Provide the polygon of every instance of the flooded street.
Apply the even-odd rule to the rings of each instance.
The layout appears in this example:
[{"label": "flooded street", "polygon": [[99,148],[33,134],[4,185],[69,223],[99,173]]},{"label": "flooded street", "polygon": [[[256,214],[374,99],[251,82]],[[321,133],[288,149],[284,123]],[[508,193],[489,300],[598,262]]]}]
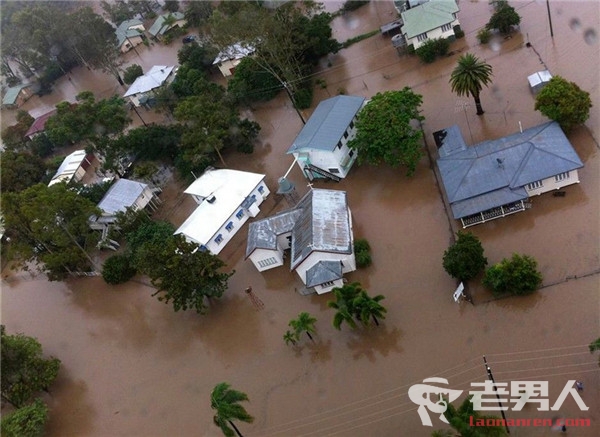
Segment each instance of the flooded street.
[{"label": "flooded street", "polygon": [[[407,388],[430,377],[447,377],[451,389],[469,391],[471,382],[483,382],[487,377],[482,358],[485,354],[498,383],[519,380],[549,381],[551,406],[570,378],[586,383],[582,397],[590,411],[581,412],[570,396],[558,411],[543,412],[528,404],[522,412],[506,411],[507,418],[589,418],[593,426],[569,429],[569,435],[596,437],[600,432],[600,372],[597,355],[591,355],[586,345],[600,336],[600,165],[598,141],[600,137],[599,42],[588,44],[584,38],[586,28],[600,29],[598,2],[550,2],[555,36],[550,40],[545,1],[513,2],[522,18],[521,32],[491,48],[478,45],[474,34],[491,16],[487,1],[461,1],[459,18],[467,36],[450,46],[455,54],[424,67],[416,58],[398,55],[387,37],[377,35],[329,57],[318,76],[326,81],[327,89],[316,88],[313,107],[303,112],[307,118],[318,102],[343,90],[350,94],[370,97],[377,92],[409,86],[423,96],[424,129],[429,147],[433,145],[432,132],[457,123],[468,145],[513,133],[546,121],[533,107],[535,101],[528,88],[527,75],[544,68],[534,48],[552,73],[562,75],[590,92],[594,106],[588,123],[568,136],[585,165],[579,172],[581,184],[566,187],[566,197],[545,195],[532,199],[533,207],[525,212],[470,228],[481,240],[491,265],[516,252],[534,256],[544,277],[544,287],[532,296],[497,300],[474,282],[470,288],[476,305],[452,302],[455,283],[442,269],[442,257],[458,224],[449,220],[428,155],[424,155],[413,178],[386,167],[355,167],[342,183],[315,182],[314,187],[347,190],[356,238],[367,238],[372,248],[373,266],[347,275],[348,281],[360,281],[372,295],[383,294],[388,316],[379,328],[336,331],[331,324],[334,312],[326,306],[331,295],[302,296],[294,291],[303,285],[297,275],[284,266],[261,274],[244,258],[247,226],[219,254],[234,271],[223,299],[211,303],[209,314],[177,313],[150,295],[155,291],[142,276],[121,286],[107,286],[99,277],[52,283],[28,273],[13,273],[1,283],[2,322],[9,331],[37,337],[47,353],[62,359],[62,368],[50,394],[43,397],[50,407],[49,436],[222,436],[213,422],[209,396],[214,385],[224,380],[250,396],[245,408],[256,418],[253,424],[239,423],[243,436],[430,436],[432,429],[422,425]],[[303,125],[284,93],[246,114],[263,126],[254,155],[225,154],[229,168],[265,173],[272,193],[293,160],[285,152]],[[494,68],[494,84],[481,92],[485,116],[477,117],[472,100],[454,96],[447,81],[459,55],[468,51],[486,60]],[[340,41],[370,31],[394,19],[392,1],[372,1],[368,6],[334,20],[334,34]],[[288,322],[304,310],[318,319],[315,343],[304,341],[295,349],[282,341]],[[165,203],[157,216],[179,225],[196,205],[172,185],[160,195]],[[127,54],[127,63],[143,59],[145,70],[155,64],[176,62],[176,49],[153,46],[151,50]],[[108,76],[77,78],[73,72],[73,83],[96,84],[97,98],[110,96],[116,82]],[[510,429],[513,436],[554,436],[556,429],[527,427]],[[272,194],[261,208],[260,219],[287,207]],[[296,166],[289,175],[301,195],[310,188]],[[266,307],[258,312],[243,291],[250,284]],[[38,101],[51,110],[54,93]],[[34,116],[39,108],[33,99],[26,103]],[[435,429],[442,428],[439,419],[430,413]],[[68,96],[68,81],[58,86]]]}]

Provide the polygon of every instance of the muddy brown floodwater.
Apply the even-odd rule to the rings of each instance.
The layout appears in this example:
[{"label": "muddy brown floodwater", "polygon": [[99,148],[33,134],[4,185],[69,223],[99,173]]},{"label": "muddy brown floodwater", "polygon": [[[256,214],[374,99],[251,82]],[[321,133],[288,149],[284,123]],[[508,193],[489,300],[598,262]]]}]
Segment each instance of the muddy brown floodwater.
[{"label": "muddy brown floodwater", "polygon": [[[315,103],[343,88],[349,93],[369,97],[379,91],[409,86],[424,96],[425,133],[429,144],[432,132],[457,122],[469,144],[512,133],[545,121],[534,109],[525,77],[546,64],[552,73],[563,75],[590,92],[595,105],[588,123],[568,136],[585,164],[580,173],[581,184],[565,188],[566,197],[540,196],[526,212],[470,228],[482,240],[490,264],[516,251],[536,257],[546,286],[532,296],[494,301],[482,287],[471,287],[476,305],[451,301],[455,282],[442,270],[441,257],[451,240],[455,222],[449,221],[429,159],[425,155],[412,179],[390,168],[356,167],[341,184],[318,182],[314,186],[347,190],[356,236],[367,238],[372,246],[373,266],[349,275],[348,280],[361,282],[372,294],[384,294],[388,316],[379,328],[335,331],[327,296],[301,296],[293,290],[302,285],[296,275],[284,267],[260,274],[244,258],[246,231],[240,231],[221,254],[235,272],[225,297],[212,303],[207,316],[177,312],[152,297],[144,278],[111,288],[98,278],[52,283],[26,273],[11,274],[2,284],[2,321],[10,332],[21,332],[39,338],[46,352],[60,358],[63,364],[56,384],[45,398],[51,408],[48,436],[221,436],[213,424],[208,395],[216,383],[226,381],[249,395],[248,411],[255,417],[255,423],[238,425],[245,436],[430,436],[431,428],[423,427],[407,393],[409,386],[433,376],[448,378],[451,389],[470,390],[470,383],[487,379],[481,356],[486,355],[497,381],[548,380],[551,406],[569,378],[584,381],[583,398],[590,410],[581,412],[570,396],[558,411],[543,412],[530,405],[520,412],[507,410],[507,418],[590,418],[591,427],[569,428],[569,435],[595,436],[600,434],[600,374],[596,356],[591,355],[586,346],[600,335],[599,232],[599,138],[598,42],[585,41],[586,29],[600,29],[600,15],[597,2],[550,2],[555,36],[550,39],[545,1],[514,2],[523,21],[519,33],[488,48],[477,45],[475,34],[491,15],[487,1],[461,1],[460,18],[467,37],[452,44],[453,55],[425,67],[412,58],[398,56],[387,38],[378,35],[329,57],[319,74],[329,86],[316,90]],[[284,153],[302,125],[284,94],[246,114],[261,123],[260,143],[251,157],[232,154],[224,157],[231,168],[264,172],[271,190],[292,161]],[[468,50],[487,60],[494,68],[494,85],[481,93],[485,116],[477,117],[470,99],[457,99],[449,89],[448,78],[459,54]],[[392,2],[374,2],[334,21],[334,34],[341,40],[375,29],[394,18]],[[316,343],[305,342],[294,350],[282,341],[288,322],[303,310],[318,318]],[[164,206],[159,216],[179,225],[194,206],[171,185],[163,193]],[[556,429],[528,427],[510,429],[514,436],[553,436]],[[243,291],[250,284],[266,308],[257,312]],[[271,196],[262,209],[261,218],[286,206]],[[301,195],[308,189],[298,169],[289,173]],[[166,56],[164,49],[155,47],[140,57]],[[436,429],[442,423],[431,415]]]}]

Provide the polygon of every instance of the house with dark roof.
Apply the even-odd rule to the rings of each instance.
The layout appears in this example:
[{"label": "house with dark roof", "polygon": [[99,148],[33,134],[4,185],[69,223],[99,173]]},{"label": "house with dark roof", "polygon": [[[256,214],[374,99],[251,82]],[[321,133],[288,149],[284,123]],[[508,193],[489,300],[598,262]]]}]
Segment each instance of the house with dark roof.
[{"label": "house with dark roof", "polygon": [[54,109],[36,118],[25,134],[25,137],[30,140],[31,140],[36,136],[43,133],[45,129],[45,125],[49,118],[56,114],[58,110]]},{"label": "house with dark roof", "polygon": [[430,0],[401,12],[401,18],[404,24],[401,28],[401,32],[407,45],[413,45],[415,49],[423,45],[426,41],[441,38],[450,38],[455,36],[454,27],[460,25],[457,15],[459,8],[454,0]]},{"label": "house with dark roof", "polygon": [[454,218],[461,221],[463,228],[527,210],[529,198],[573,184],[579,183],[578,169],[583,168],[583,163],[558,124],[554,122],[548,122],[502,138],[485,141],[473,146],[467,146],[457,125],[435,133],[434,137],[439,148],[439,158],[437,162],[443,185]]},{"label": "house with dark roof", "polygon": [[161,39],[164,34],[170,30],[176,27],[184,27],[186,23],[185,17],[183,13],[179,12],[172,12],[174,13],[169,13],[158,16],[148,31],[152,38]]},{"label": "house with dark roof", "polygon": [[131,19],[123,22],[118,26],[115,32],[117,37],[117,46],[121,53],[126,53],[139,44],[143,43],[145,27],[140,19]]},{"label": "house with dark roof", "polygon": [[270,217],[252,222],[249,227],[246,254],[246,259],[250,259],[259,271],[264,271],[284,264],[284,252],[289,249],[290,253],[290,269],[297,272],[307,289],[314,289],[319,295],[328,292],[334,288],[343,286],[343,274],[356,270],[356,265],[353,246],[352,217],[347,201],[346,191],[315,189],[311,189],[294,207]]},{"label": "house with dark roof", "polygon": [[327,178],[338,181],[346,177],[357,157],[356,152],[348,147],[348,142],[352,140],[356,134],[355,124],[357,115],[367,101],[364,97],[339,95],[320,102],[303,128],[287,151],[287,155],[291,153],[307,179],[312,180],[316,178]]}]

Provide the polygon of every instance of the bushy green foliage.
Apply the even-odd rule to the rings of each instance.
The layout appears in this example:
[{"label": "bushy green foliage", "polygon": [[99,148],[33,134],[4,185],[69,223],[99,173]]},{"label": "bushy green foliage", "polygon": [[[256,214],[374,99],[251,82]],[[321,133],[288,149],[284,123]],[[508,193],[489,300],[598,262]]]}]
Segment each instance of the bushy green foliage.
[{"label": "bushy green foliage", "polygon": [[419,58],[426,63],[430,63],[434,61],[436,57],[441,56],[445,56],[449,49],[450,43],[447,39],[441,38],[436,39],[432,39],[428,40],[418,48],[416,49],[416,53]]},{"label": "bushy green foliage", "polygon": [[257,122],[246,119],[244,119],[239,122],[237,126],[232,127],[230,134],[230,144],[235,147],[238,152],[249,154],[253,153],[254,149],[254,143],[260,131],[261,127]]},{"label": "bushy green foliage", "polygon": [[299,109],[306,109],[310,107],[312,102],[313,95],[314,89],[311,83],[305,83],[295,92],[294,96],[294,100],[295,106]]},{"label": "bushy green foliage", "polygon": [[48,416],[48,409],[42,400],[36,399],[34,402],[2,417],[0,424],[1,433],[3,437],[42,437],[44,433],[44,429]]},{"label": "bushy green foliage", "polygon": [[102,276],[105,282],[109,284],[118,284],[126,282],[136,274],[136,269],[132,266],[130,256],[121,254],[117,254],[110,257],[104,262],[102,270]]},{"label": "bushy green foliage", "polygon": [[453,277],[461,281],[466,281],[471,279],[478,275],[484,269],[487,264],[487,258],[484,257],[484,250],[478,238],[473,234],[469,232],[459,231],[455,243],[444,252],[443,259],[443,266],[447,273]]},{"label": "bushy green foliage", "polygon": [[526,255],[513,254],[511,259],[504,259],[499,263],[489,268],[486,272],[483,279],[483,285],[491,289],[494,294],[500,295],[504,294],[523,295],[531,293],[541,286],[542,282],[542,275],[537,269],[537,263],[535,259]]},{"label": "bushy green foliage", "polygon": [[[596,340],[589,344],[589,347],[590,353],[594,353],[596,351],[600,350],[600,337],[596,339]],[[600,356],[599,359],[598,365],[600,366]]]},{"label": "bushy green foliage", "polygon": [[578,125],[582,124],[589,118],[589,114],[592,104],[589,93],[580,89],[578,85],[573,82],[569,82],[560,76],[554,76],[544,88],[537,94],[535,104],[535,110],[539,110],[542,114],[551,119],[557,121],[565,132],[568,132]]},{"label": "bushy green foliage", "polygon": [[272,100],[283,88],[280,82],[268,71],[263,68],[251,58],[247,57],[240,62],[236,68],[235,73],[228,83],[228,92],[236,101],[247,104],[251,102],[264,101]]},{"label": "bushy green foliage", "polygon": [[375,30],[370,32],[352,37],[341,43],[340,48],[344,49],[349,47],[354,44],[369,38],[380,33],[380,31],[379,30]]},{"label": "bushy green foliage", "polygon": [[0,184],[3,192],[21,191],[40,182],[44,176],[46,170],[46,166],[40,157],[24,152],[17,152],[8,150],[1,153],[0,158]]},{"label": "bushy green foliage", "polygon": [[248,423],[252,423],[254,419],[239,402],[249,401],[248,397],[245,393],[232,389],[229,383],[224,382],[217,384],[211,393],[211,408],[216,411],[212,421],[220,428],[226,437],[233,437],[240,434],[236,427],[236,432],[231,428],[233,420],[239,420]]},{"label": "bushy green foliage", "polygon": [[92,184],[85,185],[81,183],[74,184],[74,186],[77,190],[79,195],[87,199],[94,204],[98,204],[102,199],[112,184],[112,182],[109,181]]},{"label": "bushy green foliage", "polygon": [[130,85],[131,84],[139,77],[143,75],[143,70],[141,66],[137,64],[133,64],[126,68],[126,69],[124,73],[123,79],[125,83]]},{"label": "bushy green foliage", "polygon": [[496,9],[486,26],[487,29],[497,29],[501,33],[506,35],[510,33],[513,26],[516,26],[520,24],[521,18],[514,8],[505,2],[496,4]]},{"label": "bushy green foliage", "polygon": [[455,35],[455,38],[458,39],[463,38],[465,34],[460,25],[456,25],[453,27],[453,31]]},{"label": "bushy green foliage", "polygon": [[490,40],[492,35],[490,31],[486,28],[483,28],[478,31],[477,36],[478,41],[482,44],[487,44]]},{"label": "bushy green foliage", "polygon": [[384,319],[387,311],[379,302],[385,298],[382,294],[373,297],[369,296],[360,283],[355,282],[353,283],[344,285],[343,287],[336,287],[332,291],[336,301],[328,301],[327,306],[336,310],[333,321],[334,328],[341,330],[341,324],[345,322],[352,328],[356,328],[356,322],[359,321],[365,326],[369,326],[373,321],[379,327],[379,319]]},{"label": "bushy green foliage", "polygon": [[371,256],[370,251],[371,250],[370,245],[366,239],[355,239],[354,244],[355,259],[356,261],[357,267],[362,268],[370,266],[372,264],[372,260]]}]

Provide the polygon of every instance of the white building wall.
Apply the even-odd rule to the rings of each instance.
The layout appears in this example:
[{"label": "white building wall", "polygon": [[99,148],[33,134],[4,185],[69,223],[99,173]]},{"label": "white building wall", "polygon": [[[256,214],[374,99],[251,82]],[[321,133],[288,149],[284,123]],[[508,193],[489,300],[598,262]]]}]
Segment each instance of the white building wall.
[{"label": "white building wall", "polygon": [[255,249],[253,253],[249,257],[252,262],[259,272],[265,271],[273,268],[278,267],[283,265],[284,259],[283,249],[280,248],[277,250],[259,249]]},{"label": "white building wall", "polygon": [[143,43],[143,38],[140,36],[132,36],[125,40],[121,46],[121,53],[125,53],[131,50],[132,48],[137,46]]},{"label": "white building wall", "polygon": [[441,38],[448,38],[455,35],[453,30],[455,25],[460,25],[459,20],[455,19],[451,24],[450,29],[444,32],[443,33],[441,27],[431,30],[427,32],[427,39],[420,41],[418,40],[417,35],[413,38],[405,38],[407,41],[407,45],[413,44],[414,48],[417,49],[427,41],[429,40]]},{"label": "white building wall", "polygon": [[317,251],[313,251],[296,269],[297,274],[299,275],[304,284],[306,284],[306,272],[312,267],[320,261],[341,261],[343,264],[342,273],[347,273],[356,270],[356,264],[353,252],[349,254],[334,253]]},{"label": "white building wall", "polygon": [[542,180],[532,184],[527,185],[524,187],[530,197],[533,196],[542,194],[550,191],[557,190],[563,187],[574,184],[579,183],[578,170],[572,170],[572,171],[559,174]]}]

